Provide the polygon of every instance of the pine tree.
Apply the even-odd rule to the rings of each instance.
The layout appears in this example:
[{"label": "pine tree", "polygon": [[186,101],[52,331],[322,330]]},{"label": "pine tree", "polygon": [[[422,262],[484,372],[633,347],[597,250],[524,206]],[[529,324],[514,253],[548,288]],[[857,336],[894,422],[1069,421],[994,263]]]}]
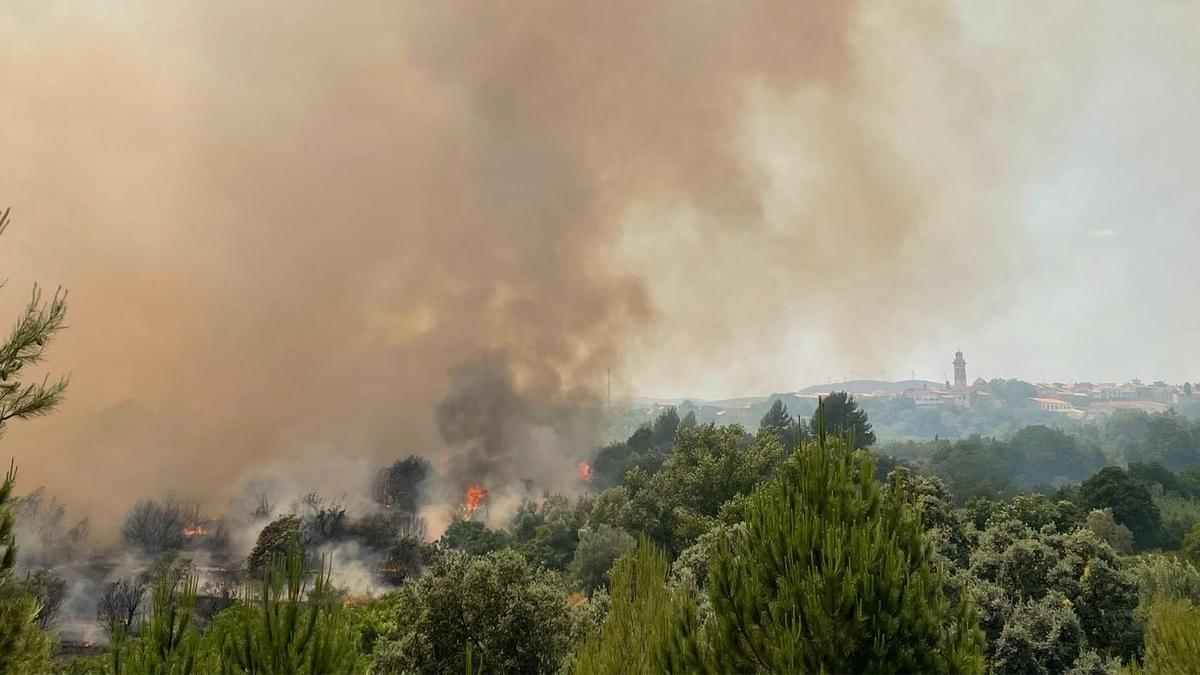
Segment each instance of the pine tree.
[{"label": "pine tree", "polygon": [[800,449],[782,468],[778,478],[753,495],[746,511],[744,536],[723,540],[710,563],[709,594],[712,615],[700,631],[685,616],[664,659],[670,670],[733,672],[982,672],[982,638],[971,604],[946,598],[943,574],[933,560],[931,546],[922,531],[918,515],[899,496],[888,493],[873,479],[874,461],[867,453],[851,451],[841,440],[827,440],[820,406],[816,417],[818,440]]},{"label": "pine tree", "polygon": [[46,632],[39,627],[36,620],[41,608],[37,600],[28,593],[15,592],[10,583],[6,589],[0,589],[0,673],[37,673],[49,671],[51,642]]},{"label": "pine tree", "polygon": [[819,412],[814,413],[809,429],[815,434],[818,426],[818,415],[822,415],[824,427],[833,435],[849,438],[853,448],[868,448],[877,441],[865,411],[861,410],[853,397],[844,391],[832,393],[821,400]]},{"label": "pine tree", "polygon": [[[44,379],[40,382],[26,383],[17,378],[24,367],[39,363],[43,360],[46,348],[53,338],[64,326],[66,311],[66,293],[59,290],[49,302],[43,302],[41,290],[35,285],[29,302],[15,324],[8,338],[0,347],[0,426],[12,419],[27,419],[50,413],[61,399],[67,387],[67,378],[61,378],[54,382]],[[9,209],[0,212],[0,235],[6,229],[9,221]]]},{"label": "pine tree", "polygon": [[790,414],[786,406],[781,399],[776,399],[770,408],[761,419],[759,430],[772,429],[776,430],[786,450],[791,451],[799,438],[797,422]]},{"label": "pine tree", "polygon": [[0,485],[0,547],[3,551],[0,561],[0,585],[9,583],[16,560],[17,550],[15,535],[14,493],[16,480],[16,469],[15,464],[10,462],[10,466],[4,480]]},{"label": "pine tree", "polygon": [[[57,292],[49,303],[43,303],[40,289],[35,286],[29,303],[18,319],[9,336],[0,346],[0,434],[10,420],[32,418],[50,413],[61,399],[67,385],[65,378],[52,383],[47,379],[33,383],[22,382],[19,374],[24,367],[42,362],[47,345],[63,326],[66,311],[65,292]],[[13,580],[12,575],[18,550],[15,538],[14,493],[16,477],[16,466],[12,462],[0,488],[0,673],[17,672],[42,672],[47,669],[50,646],[49,638],[36,622],[42,608],[39,601]],[[0,234],[6,229],[9,221],[9,209],[0,212]]]},{"label": "pine tree", "polygon": [[36,620],[41,610],[40,603],[14,580],[12,571],[15,564],[17,551],[14,532],[15,520],[13,512],[16,469],[12,464],[0,486],[0,546],[3,550],[3,555],[0,559],[0,673],[39,672],[49,665],[50,642],[45,632],[41,629]]},{"label": "pine tree", "polygon": [[768,428],[785,429],[791,426],[792,418],[788,411],[786,406],[781,399],[776,399],[769,410],[764,415],[760,421],[760,428]]},{"label": "pine tree", "polygon": [[[1146,673],[1181,675],[1200,672],[1200,608],[1186,600],[1171,600],[1163,598],[1153,604],[1146,627],[1144,664]],[[1133,672],[1141,672],[1136,667]]]},{"label": "pine tree", "polygon": [[130,641],[120,628],[114,634],[114,642],[110,655],[112,672],[118,675],[188,675],[196,670],[199,647],[199,633],[190,625],[198,587],[196,576],[190,573],[180,574],[168,568],[156,581],[150,612],[140,623],[137,637]]},{"label": "pine tree", "polygon": [[659,658],[666,646],[675,622],[671,594],[667,586],[668,561],[666,555],[643,536],[636,551],[617,560],[611,572],[611,609],[598,634],[589,637],[578,652],[574,672],[581,675],[616,673],[640,674],[661,672]]},{"label": "pine tree", "polygon": [[357,643],[342,605],[334,595],[330,582],[331,567],[323,565],[314,578],[311,592],[307,593],[303,551],[293,550],[284,557],[277,558],[259,583],[256,601],[239,603],[216,618],[209,637],[215,639],[219,671],[225,673],[350,673],[359,668]]}]

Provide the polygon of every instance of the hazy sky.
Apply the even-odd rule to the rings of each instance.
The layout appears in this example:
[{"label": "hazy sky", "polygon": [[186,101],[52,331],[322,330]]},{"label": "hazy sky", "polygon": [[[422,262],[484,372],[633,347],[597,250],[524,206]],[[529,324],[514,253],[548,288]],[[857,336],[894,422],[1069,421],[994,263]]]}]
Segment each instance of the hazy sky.
[{"label": "hazy sky", "polygon": [[[1200,137],[1193,128],[1200,115],[1200,87],[1195,77],[1200,60],[1196,6],[1185,3],[1087,5],[1077,28],[1088,43],[1086,61],[1066,71],[1078,77],[1079,103],[1058,135],[1040,145],[1030,164],[1019,167],[1018,224],[1027,242],[1023,255],[1026,271],[1014,274],[1012,294],[986,323],[966,327],[957,342],[971,351],[975,368],[989,376],[1005,375],[1044,380],[1142,380],[1193,381],[1200,377],[1200,194],[1193,188],[1200,165]],[[929,349],[919,349],[915,358],[929,358]]]},{"label": "hazy sky", "polygon": [[[0,309],[16,310],[33,281],[71,289],[70,326],[51,352],[50,371],[72,373],[71,398],[56,417],[12,427],[4,441],[33,483],[46,483],[75,504],[121,508],[131,495],[170,489],[210,492],[281,456],[357,458],[367,466],[413,452],[439,458],[449,476],[483,472],[503,483],[538,465],[550,487],[593,442],[585,421],[562,414],[599,401],[611,370],[616,394],[715,397],[783,391],[846,376],[941,379],[957,347],[966,352],[972,376],[1065,380],[1200,380],[1200,312],[1196,306],[1198,218],[1200,5],[1178,2],[993,3],[636,1],[596,3],[148,2],[17,0],[0,9],[0,181],[15,218],[0,244],[0,262],[9,280]],[[121,502],[104,491],[122,485]]]},{"label": "hazy sky", "polygon": [[[766,356],[740,356],[738,373],[704,370],[645,377],[643,389],[680,395],[722,396],[777,391],[847,377],[945,379],[952,371],[952,354],[958,347],[966,352],[971,376],[1017,377],[1034,381],[1129,380],[1196,381],[1200,376],[1200,193],[1194,188],[1200,166],[1200,135],[1193,130],[1200,115],[1200,8],[1189,3],[1069,2],[1048,15],[1044,3],[1009,3],[1003,8],[985,3],[950,3],[962,33],[979,51],[1000,53],[1009,77],[1021,78],[1023,95],[1008,101],[1002,96],[992,102],[993,111],[1019,120],[1002,141],[1003,169],[996,178],[994,207],[973,217],[1000,221],[997,231],[1016,251],[1000,274],[991,275],[982,293],[917,308],[929,331],[910,334],[879,359],[828,350],[804,315],[790,322],[791,334],[741,347]],[[984,261],[998,252],[974,247],[968,237],[957,254],[970,261]],[[892,325],[871,325],[867,318],[863,330],[888,332]],[[924,262],[935,269],[947,261],[932,257]],[[723,372],[728,384],[713,386]],[[958,284],[954,275],[945,276],[945,284]],[[973,228],[970,216],[960,227]]]}]

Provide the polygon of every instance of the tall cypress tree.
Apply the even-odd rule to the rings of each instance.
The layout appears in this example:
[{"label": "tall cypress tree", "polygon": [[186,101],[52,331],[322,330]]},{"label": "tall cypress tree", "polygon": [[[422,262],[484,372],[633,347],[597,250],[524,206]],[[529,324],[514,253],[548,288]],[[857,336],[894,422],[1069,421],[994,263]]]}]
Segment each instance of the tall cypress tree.
[{"label": "tall cypress tree", "polygon": [[903,500],[883,489],[873,478],[873,460],[868,454],[851,450],[840,440],[826,440],[821,410],[817,413],[818,440],[802,448],[782,468],[778,478],[754,494],[747,509],[745,536],[723,540],[710,564],[709,597],[713,613],[701,628],[683,621],[663,659],[668,670],[730,672],[982,672],[982,637],[972,608],[966,601],[954,602],[945,595],[942,571],[937,567],[917,514]]}]

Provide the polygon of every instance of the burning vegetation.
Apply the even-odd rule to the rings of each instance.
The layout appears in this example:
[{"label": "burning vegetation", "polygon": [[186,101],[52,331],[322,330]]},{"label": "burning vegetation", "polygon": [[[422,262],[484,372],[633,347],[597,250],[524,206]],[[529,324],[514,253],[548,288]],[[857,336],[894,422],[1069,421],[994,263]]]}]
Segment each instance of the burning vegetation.
[{"label": "burning vegetation", "polygon": [[463,505],[463,514],[464,520],[470,520],[474,514],[482,505],[488,495],[488,491],[479,485],[471,485],[465,490]]},{"label": "burning vegetation", "polygon": [[211,529],[202,524],[197,524],[182,528],[181,533],[184,537],[188,538],[204,536],[208,536],[212,533]]}]

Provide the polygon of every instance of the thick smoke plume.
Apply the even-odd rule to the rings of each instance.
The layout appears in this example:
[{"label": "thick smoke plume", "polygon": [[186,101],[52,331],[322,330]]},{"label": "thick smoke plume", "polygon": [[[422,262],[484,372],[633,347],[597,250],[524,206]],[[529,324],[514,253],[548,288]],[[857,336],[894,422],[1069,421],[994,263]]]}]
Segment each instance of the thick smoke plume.
[{"label": "thick smoke plume", "polygon": [[[965,303],[1007,265],[1010,240],[992,208],[1005,160],[996,139],[1019,120],[996,119],[992,76],[1003,80],[1013,64],[971,46],[947,12],[927,4],[914,14],[848,2],[701,2],[393,2],[13,3],[0,24],[5,66],[0,177],[16,217],[0,246],[9,292],[34,279],[71,288],[71,326],[52,353],[52,366],[74,374],[69,402],[55,418],[14,428],[6,440],[28,480],[110,522],[138,495],[171,489],[217,506],[250,467],[319,450],[380,465],[413,452],[430,457],[450,484],[483,481],[497,493],[526,481],[552,488],[575,481],[575,463],[597,440],[593,428],[610,370],[620,393],[650,353],[679,369],[740,367],[759,377],[753,346],[787,339],[796,315],[803,315],[810,347],[884,360],[897,342],[940,325],[912,319],[914,311]],[[352,493],[369,473],[348,476],[313,475],[327,494]],[[1013,85],[1003,92],[1012,108],[1024,93]]]}]

